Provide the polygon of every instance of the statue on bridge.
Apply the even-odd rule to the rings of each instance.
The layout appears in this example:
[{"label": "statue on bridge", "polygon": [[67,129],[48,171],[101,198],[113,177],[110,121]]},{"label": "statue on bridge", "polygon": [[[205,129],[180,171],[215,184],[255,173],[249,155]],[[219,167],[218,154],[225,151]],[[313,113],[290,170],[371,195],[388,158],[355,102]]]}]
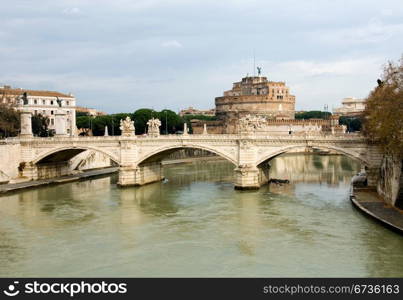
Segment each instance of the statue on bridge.
[{"label": "statue on bridge", "polygon": [[238,131],[241,133],[252,133],[258,131],[264,130],[267,126],[267,119],[261,116],[256,116],[248,114],[244,117],[240,118],[238,124]]},{"label": "statue on bridge", "polygon": [[147,122],[148,128],[148,135],[153,136],[155,137],[160,135],[160,131],[159,128],[161,125],[161,121],[158,119],[152,118]]},{"label": "statue on bridge", "polygon": [[129,136],[135,136],[135,132],[134,121],[131,120],[129,116],[127,116],[125,120],[120,119],[120,125],[121,135],[124,136],[128,137]]}]

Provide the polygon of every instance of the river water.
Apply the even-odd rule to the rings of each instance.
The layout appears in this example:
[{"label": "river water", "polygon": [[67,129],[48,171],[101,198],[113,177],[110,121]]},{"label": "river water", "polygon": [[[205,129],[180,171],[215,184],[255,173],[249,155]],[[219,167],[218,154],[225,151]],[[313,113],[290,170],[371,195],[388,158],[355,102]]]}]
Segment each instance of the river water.
[{"label": "river water", "polygon": [[305,277],[334,276],[352,277],[403,276],[403,237],[379,225],[353,208],[348,198],[350,177],[359,170],[359,165],[346,157],[335,155],[325,156],[296,154],[278,156],[271,163],[271,177],[291,180],[291,184],[263,186],[259,191],[235,191],[231,182],[234,167],[230,163],[218,161],[167,166],[164,171],[168,181],[135,188],[117,188],[117,175],[30,190],[0,197],[0,276],[66,276],[98,276],[158,277],[199,276],[268,277],[301,276]]}]

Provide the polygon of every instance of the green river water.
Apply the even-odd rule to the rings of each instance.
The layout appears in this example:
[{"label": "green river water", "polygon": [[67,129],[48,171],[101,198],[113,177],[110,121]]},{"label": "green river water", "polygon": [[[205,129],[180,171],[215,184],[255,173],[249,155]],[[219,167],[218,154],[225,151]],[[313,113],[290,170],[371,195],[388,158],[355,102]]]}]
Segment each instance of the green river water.
[{"label": "green river water", "polygon": [[164,172],[168,181],[151,184],[141,187],[117,188],[117,175],[28,190],[0,197],[0,276],[95,277],[200,277],[310,277],[335,276],[348,277],[403,276],[403,237],[385,228],[366,217],[352,206],[348,198],[350,178],[360,169],[359,164],[344,156],[334,155],[326,156],[299,154],[277,156],[271,163],[271,177],[289,179],[292,183],[281,185],[267,185],[256,191],[235,191],[232,184],[233,165],[223,161],[204,162],[166,166]]}]

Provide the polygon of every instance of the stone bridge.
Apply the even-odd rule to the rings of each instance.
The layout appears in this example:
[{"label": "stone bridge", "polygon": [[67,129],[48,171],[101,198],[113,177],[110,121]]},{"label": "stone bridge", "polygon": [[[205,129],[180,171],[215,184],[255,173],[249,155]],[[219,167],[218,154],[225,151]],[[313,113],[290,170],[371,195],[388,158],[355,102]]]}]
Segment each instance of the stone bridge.
[{"label": "stone bridge", "polygon": [[251,189],[258,188],[268,180],[269,160],[283,153],[297,151],[311,151],[315,149],[326,151],[330,150],[358,160],[366,170],[369,185],[375,186],[377,182],[381,160],[381,153],[375,145],[369,145],[363,137],[357,134],[321,135],[316,134],[274,136],[250,133],[246,134],[217,135],[205,134],[186,134],[180,135],[161,135],[137,136],[133,135],[125,136],[77,137],[58,136],[49,138],[39,138],[26,135],[2,141],[0,146],[12,146],[13,156],[20,174],[30,180],[42,179],[43,170],[53,169],[56,175],[67,175],[69,171],[69,160],[82,151],[91,150],[105,154],[119,166],[119,179],[117,183],[121,186],[142,185],[162,179],[162,173],[161,160],[167,155],[179,149],[188,148],[207,150],[231,162],[234,166],[234,182],[235,188],[244,189]]}]

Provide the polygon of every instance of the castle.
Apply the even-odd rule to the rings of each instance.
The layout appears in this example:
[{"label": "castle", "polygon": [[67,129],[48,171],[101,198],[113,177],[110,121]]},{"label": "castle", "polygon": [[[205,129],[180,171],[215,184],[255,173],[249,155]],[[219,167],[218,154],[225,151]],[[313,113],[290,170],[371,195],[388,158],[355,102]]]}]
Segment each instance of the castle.
[{"label": "castle", "polygon": [[328,120],[320,120],[316,119],[304,120],[295,120],[295,96],[290,94],[289,89],[284,82],[280,82],[268,81],[266,77],[260,76],[249,76],[242,78],[241,82],[234,82],[231,90],[225,91],[223,95],[215,98],[215,112],[216,120],[212,121],[196,120],[191,120],[192,129],[194,134],[200,134],[204,132],[205,125],[209,133],[216,134],[230,134],[237,133],[240,119],[251,116],[265,119],[265,132],[272,134],[287,134],[303,132],[341,132],[345,130],[342,126],[338,125],[338,119],[332,118]]}]

